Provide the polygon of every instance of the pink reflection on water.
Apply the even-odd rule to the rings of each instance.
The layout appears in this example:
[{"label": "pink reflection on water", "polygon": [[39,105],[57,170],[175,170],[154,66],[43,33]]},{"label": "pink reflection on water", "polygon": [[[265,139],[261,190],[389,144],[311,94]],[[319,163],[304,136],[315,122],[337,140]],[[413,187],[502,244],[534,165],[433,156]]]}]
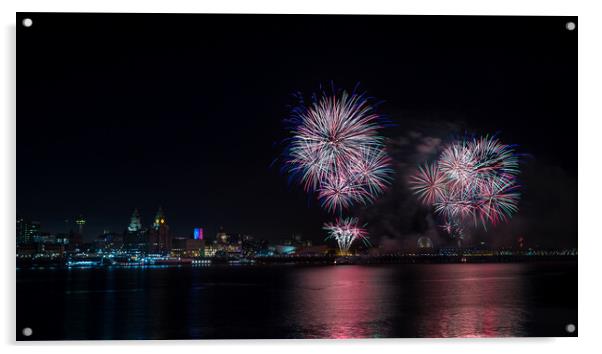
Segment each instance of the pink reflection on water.
[{"label": "pink reflection on water", "polygon": [[346,265],[327,268],[310,268],[300,274],[296,281],[296,295],[292,305],[293,316],[298,323],[311,324],[305,328],[302,336],[309,338],[334,338],[338,339],[353,338],[387,337],[387,327],[382,324],[387,319],[395,300],[395,288],[389,280],[393,271],[389,268],[367,267]]},{"label": "pink reflection on water", "polygon": [[418,303],[420,307],[419,315],[416,321],[419,337],[497,337],[525,335],[524,324],[526,317],[525,299],[523,277],[520,276],[520,264],[446,264],[429,266],[432,272],[423,275],[423,279],[418,283],[422,286],[417,290],[423,297]]},{"label": "pink reflection on water", "polygon": [[379,267],[375,266],[340,266],[307,268],[295,275],[295,290],[290,302],[289,325],[298,331],[293,336],[304,338],[362,338],[385,337],[497,337],[526,335],[525,323],[528,311],[526,307],[527,287],[523,264],[418,264]]}]

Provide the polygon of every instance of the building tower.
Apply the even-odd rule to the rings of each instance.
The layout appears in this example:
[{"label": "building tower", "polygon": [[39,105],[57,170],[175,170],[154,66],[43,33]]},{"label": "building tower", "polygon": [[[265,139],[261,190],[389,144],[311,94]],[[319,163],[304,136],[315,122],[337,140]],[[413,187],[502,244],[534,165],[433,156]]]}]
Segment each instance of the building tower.
[{"label": "building tower", "polygon": [[25,242],[24,231],[24,219],[17,216],[16,229],[16,238],[17,244],[22,244],[27,242]]},{"label": "building tower", "polygon": [[34,237],[39,235],[41,231],[40,223],[36,221],[27,221],[22,218],[17,218],[17,244],[27,244],[33,242]]},{"label": "building tower", "polygon": [[78,226],[78,234],[81,236],[83,236],[84,228],[86,221],[81,214],[80,214],[76,220],[75,221],[75,222]]},{"label": "building tower", "polygon": [[161,226],[165,224],[165,216],[163,211],[161,207],[159,207],[154,220],[153,227],[154,230],[159,230]]},{"label": "building tower", "polygon": [[168,224],[165,216],[163,211],[161,207],[159,207],[154,220],[149,236],[149,251],[152,252],[162,253],[169,252],[172,247],[172,238]]},{"label": "building tower", "polygon": [[124,234],[123,241],[123,246],[127,249],[131,251],[146,251],[148,247],[147,232],[143,229],[140,215],[138,209],[134,209],[127,228]]},{"label": "building tower", "polygon": [[138,209],[134,209],[133,213],[131,217],[130,222],[128,226],[128,231],[133,232],[140,231],[142,228],[141,220]]},{"label": "building tower", "polygon": [[69,240],[69,249],[73,251],[75,250],[79,250],[79,247],[83,244],[84,227],[86,223],[86,221],[82,215],[81,214],[75,219],[75,223],[77,226],[77,231],[72,233],[70,233]]}]

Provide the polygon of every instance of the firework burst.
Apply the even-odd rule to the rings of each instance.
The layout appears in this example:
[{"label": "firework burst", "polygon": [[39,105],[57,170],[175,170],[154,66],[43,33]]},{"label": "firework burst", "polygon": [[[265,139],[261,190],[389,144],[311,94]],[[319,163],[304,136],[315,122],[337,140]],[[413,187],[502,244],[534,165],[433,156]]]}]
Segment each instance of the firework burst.
[{"label": "firework burst", "polygon": [[384,149],[383,138],[378,134],[382,126],[382,118],[375,111],[365,94],[347,93],[345,90],[331,94],[314,95],[312,104],[308,105],[301,104],[292,111],[290,122],[292,122],[292,137],[286,150],[287,157],[285,163],[286,168],[291,175],[297,178],[307,192],[316,194],[322,205],[327,211],[340,212],[356,204],[366,204],[371,202],[386,189],[390,182],[392,171],[390,167],[391,161]]},{"label": "firework burst", "polygon": [[366,243],[368,243],[368,239],[366,230],[358,226],[358,218],[340,218],[334,223],[326,223],[323,228],[330,234],[326,239],[334,239],[337,241],[341,254],[348,254],[352,244],[356,239],[360,239]]},{"label": "firework burst", "polygon": [[487,136],[470,140],[465,139],[453,142],[443,149],[437,162],[419,167],[416,173],[409,178],[410,188],[421,202],[434,208],[435,213],[441,215],[444,221],[442,228],[452,236],[462,238],[464,221],[472,220],[475,224],[479,223],[486,228],[488,224],[495,225],[501,222],[506,222],[518,211],[519,189],[516,178],[519,173],[519,161],[513,146],[504,144],[495,137]]},{"label": "firework burst", "polygon": [[335,223],[327,223],[323,228],[329,232],[329,237],[337,241],[341,253],[347,254],[353,242],[358,239],[368,242],[366,230],[357,226],[358,222],[357,218],[342,218],[343,211],[357,204],[368,205],[384,192],[391,182],[392,175],[391,160],[384,148],[384,139],[378,132],[383,127],[382,118],[376,111],[365,94],[351,93],[344,91],[329,93],[324,92],[314,96],[310,105],[301,104],[293,109],[290,119],[292,136],[288,141],[286,152],[285,167],[289,174],[298,180],[306,192],[315,195],[324,209],[340,216]]},{"label": "firework burst", "polygon": [[391,178],[393,171],[391,167],[391,159],[383,149],[367,148],[363,148],[361,158],[355,161],[350,166],[349,176],[350,175],[357,179],[359,183],[365,186],[371,196],[376,196],[381,194],[391,182]]},{"label": "firework burst", "polygon": [[364,187],[357,178],[348,175],[344,173],[335,173],[328,176],[322,182],[318,191],[318,197],[321,201],[321,205],[328,211],[333,212],[339,209],[347,209],[355,202],[360,202],[363,204],[367,204],[372,201],[372,196]]},{"label": "firework burst", "polygon": [[427,205],[432,205],[439,201],[445,198],[447,178],[445,174],[440,171],[437,164],[426,164],[426,165],[418,167],[418,173],[410,177],[410,187],[417,196],[420,201]]}]

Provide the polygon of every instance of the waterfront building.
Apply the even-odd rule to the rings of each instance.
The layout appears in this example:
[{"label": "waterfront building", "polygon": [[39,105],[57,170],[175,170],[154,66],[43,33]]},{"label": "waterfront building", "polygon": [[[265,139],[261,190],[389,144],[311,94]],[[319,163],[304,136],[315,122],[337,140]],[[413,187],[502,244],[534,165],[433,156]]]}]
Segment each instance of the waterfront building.
[{"label": "waterfront building", "polygon": [[276,245],[274,248],[275,253],[279,255],[292,255],[295,253],[296,249],[296,247],[292,245]]},{"label": "waterfront building", "polygon": [[302,247],[297,250],[296,253],[298,256],[311,257],[320,257],[326,255],[328,252],[328,246],[326,245],[316,245],[314,246],[310,245],[308,246]]},{"label": "waterfront building", "polygon": [[23,235],[24,219],[19,217],[17,217],[16,224],[16,239],[17,245],[25,243],[24,240]]},{"label": "waterfront building", "polygon": [[216,242],[223,245],[228,244],[230,241],[230,235],[229,235],[224,231],[223,227],[220,227],[218,232],[216,236]]},{"label": "waterfront building", "polygon": [[33,236],[33,242],[35,243],[52,244],[57,243],[56,240],[56,235],[45,232],[41,232],[37,235]]},{"label": "waterfront building", "polygon": [[165,216],[163,211],[160,206],[157,212],[151,229],[149,233],[149,252],[169,252],[172,247],[172,238],[168,224]]},{"label": "waterfront building", "polygon": [[128,226],[127,230],[131,232],[134,232],[142,230],[142,226],[141,219],[138,209],[134,209],[133,213],[130,219],[130,222]]},{"label": "waterfront building", "polygon": [[203,240],[204,238],[204,232],[203,228],[199,228],[194,228],[193,233],[193,239],[198,240]]},{"label": "waterfront building", "polygon": [[78,218],[76,218],[75,222],[77,225],[78,234],[82,237],[83,237],[84,233],[84,227],[86,223],[86,221],[81,214],[80,216],[79,214]]},{"label": "waterfront building", "polygon": [[220,247],[216,244],[206,244],[204,248],[204,256],[207,257],[215,257],[215,256],[220,249]]},{"label": "waterfront building", "polygon": [[38,236],[40,234],[41,228],[39,221],[27,221],[22,218],[17,218],[17,244],[25,244],[32,243],[34,236]]},{"label": "waterfront building", "polygon": [[66,245],[68,245],[69,241],[69,234],[67,233],[58,233],[55,235],[56,239],[56,243]]},{"label": "waterfront building", "polygon": [[132,216],[131,216],[129,225],[124,233],[123,240],[123,248],[129,251],[142,252],[147,250],[148,246],[148,235],[147,231],[143,227],[141,221],[140,215],[138,209],[134,209]]},{"label": "waterfront building", "polygon": [[172,256],[177,257],[200,257],[205,256],[205,241],[200,239],[180,238],[174,238],[172,242],[173,247],[170,252]]},{"label": "waterfront building", "polygon": [[117,233],[105,230],[102,235],[98,236],[95,241],[94,247],[96,250],[109,251],[116,250],[121,248],[123,244],[123,236]]}]

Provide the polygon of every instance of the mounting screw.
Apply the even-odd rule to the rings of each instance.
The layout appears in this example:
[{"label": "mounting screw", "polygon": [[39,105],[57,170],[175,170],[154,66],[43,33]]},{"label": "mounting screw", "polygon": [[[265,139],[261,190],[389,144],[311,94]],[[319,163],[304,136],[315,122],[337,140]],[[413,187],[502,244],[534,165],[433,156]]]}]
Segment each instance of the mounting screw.
[{"label": "mounting screw", "polygon": [[574,22],[570,21],[571,22],[567,22],[566,25],[567,30],[572,31],[576,28],[576,24]]},{"label": "mounting screw", "polygon": [[567,324],[565,328],[565,330],[569,333],[574,333],[576,329],[576,326],[573,324]]}]

